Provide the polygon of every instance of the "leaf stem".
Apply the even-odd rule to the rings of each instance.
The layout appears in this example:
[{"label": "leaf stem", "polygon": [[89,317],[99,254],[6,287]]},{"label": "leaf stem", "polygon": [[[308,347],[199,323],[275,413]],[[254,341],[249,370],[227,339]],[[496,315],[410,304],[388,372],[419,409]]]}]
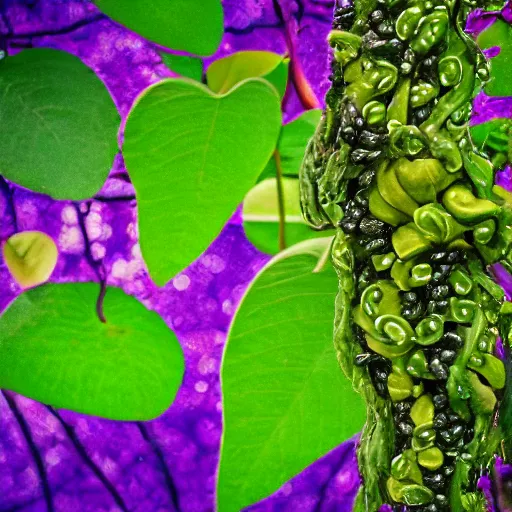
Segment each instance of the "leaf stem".
[{"label": "leaf stem", "polygon": [[103,309],[103,304],[106,293],[106,281],[107,280],[103,279],[100,282],[100,290],[96,305],[96,311],[99,319],[102,323],[106,323],[106,320]]},{"label": "leaf stem", "polygon": [[279,251],[286,249],[286,235],[285,231],[286,217],[284,201],[283,179],[283,175],[281,163],[281,157],[278,149],[274,149],[273,157],[275,162],[276,168],[277,197],[278,201],[279,230],[278,239]]}]

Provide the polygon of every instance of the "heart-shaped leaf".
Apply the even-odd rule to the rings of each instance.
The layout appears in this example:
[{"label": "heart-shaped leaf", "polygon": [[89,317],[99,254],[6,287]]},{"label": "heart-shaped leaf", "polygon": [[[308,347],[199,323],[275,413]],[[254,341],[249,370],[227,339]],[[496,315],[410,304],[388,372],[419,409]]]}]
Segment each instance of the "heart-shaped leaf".
[{"label": "heart-shaped leaf", "polygon": [[119,125],[119,116],[108,91],[96,75],[77,58],[67,53],[50,49],[30,49],[3,60],[0,66],[0,88],[2,95],[0,102],[0,122],[2,129],[0,140],[0,173],[10,180],[34,191],[50,195],[57,199],[69,199],[78,200],[88,198],[98,192],[107,177],[117,150],[117,132]]},{"label": "heart-shaped leaf", "polygon": [[305,241],[279,254],[260,272],[246,293],[231,326],[221,372],[224,424],[217,494],[219,512],[236,512],[268,495],[297,473],[359,430],[365,422],[365,406],[338,366],[333,341],[334,303],[338,285],[337,277],[330,263],[325,261],[321,271],[317,266],[330,248],[331,238]]},{"label": "heart-shaped leaf", "polygon": [[508,96],[512,95],[512,83],[510,79],[510,70],[512,66],[512,27],[506,22],[498,18],[494,23],[480,34],[477,39],[478,44],[481,49],[488,49],[497,46],[501,47],[498,55],[491,58],[490,62],[491,66],[491,78],[484,88],[485,92],[491,96]]},{"label": "heart-shaped leaf", "polygon": [[184,77],[186,77],[199,82],[202,80],[203,70],[203,63],[201,59],[194,57],[160,52],[160,55],[164,64],[172,71]]},{"label": "heart-shaped leaf", "polygon": [[[299,171],[308,141],[314,134],[321,117],[322,111],[319,109],[314,109],[305,112],[292,121],[284,125],[282,129],[278,144],[282,173],[285,176],[298,176]],[[267,178],[276,176],[275,159],[270,159],[259,180],[260,181]]]},{"label": "heart-shaped leaf", "polygon": [[37,231],[26,231],[15,234],[8,239],[3,246],[3,256],[6,264],[11,274],[15,280],[21,287],[26,288],[41,284],[48,280],[56,265],[58,256],[58,250],[53,240],[47,234]]},{"label": "heart-shaped leaf", "polygon": [[210,89],[217,93],[225,93],[242,81],[251,78],[260,77],[265,79],[274,85],[282,98],[285,92],[288,75],[288,67],[289,59],[285,58],[281,55],[275,53],[264,51],[241,51],[215,61],[208,67],[206,74],[207,83]]},{"label": "heart-shaped leaf", "polygon": [[219,45],[223,34],[223,14],[220,0],[133,0],[129,1],[109,0],[93,0],[96,5],[106,14],[114,20],[147,39],[167,48],[204,56],[213,54]]},{"label": "heart-shaped leaf", "polygon": [[280,100],[275,89],[263,79],[253,79],[241,83],[225,95],[216,95],[200,84],[186,80],[167,79],[151,87],[138,99],[127,120],[123,155],[137,194],[141,251],[154,281],[159,285],[163,285],[204,251],[221,229],[258,177],[275,147],[281,124]]},{"label": "heart-shaped leaf", "polygon": [[[260,251],[276,255],[279,251],[279,214],[277,184],[276,178],[269,178],[257,184],[245,197],[243,208],[243,223],[246,236]],[[305,222],[302,215],[300,205],[299,180],[294,178],[282,178],[285,218],[285,240],[288,247],[301,241],[322,236],[327,237],[330,233],[313,231]]]},{"label": "heart-shaped leaf", "polygon": [[107,288],[103,306],[106,323],[101,323],[96,314],[99,285],[91,283],[75,284],[49,284],[24,292],[12,303],[0,318],[0,387],[12,390],[34,399],[57,407],[119,420],[149,420],[163,413],[171,403],[181,383],[184,370],[183,354],[176,338],[159,316],[119,289]]}]

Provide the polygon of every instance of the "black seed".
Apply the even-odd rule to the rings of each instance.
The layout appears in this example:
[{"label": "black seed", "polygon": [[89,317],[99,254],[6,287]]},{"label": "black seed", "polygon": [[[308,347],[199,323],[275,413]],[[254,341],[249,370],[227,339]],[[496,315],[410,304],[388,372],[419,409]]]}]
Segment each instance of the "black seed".
[{"label": "black seed", "polygon": [[384,249],[384,247],[386,247],[388,243],[385,239],[379,238],[380,239],[376,239],[369,242],[365,245],[365,250],[370,254],[377,251]]},{"label": "black seed", "polygon": [[441,507],[445,507],[448,503],[448,500],[446,496],[442,494],[437,494],[434,499],[434,501],[437,505]]},{"label": "black seed", "polygon": [[434,287],[431,292],[431,297],[436,300],[442,299],[448,296],[449,292],[449,286],[447,285],[441,285]]},{"label": "black seed", "polygon": [[365,159],[370,152],[370,151],[363,149],[357,149],[353,151],[352,152],[350,156],[350,157],[353,163],[358,163]]},{"label": "black seed", "polygon": [[408,436],[412,435],[413,431],[413,426],[409,423],[404,422],[400,422],[398,425],[398,428],[401,433],[406,436]]},{"label": "black seed", "polygon": [[425,512],[439,512],[439,510],[437,506],[433,503],[431,503],[424,508]]},{"label": "black seed", "polygon": [[430,115],[432,111],[432,107],[428,104],[414,110],[412,115],[413,119],[413,121],[417,123],[421,123],[427,119]]},{"label": "black seed", "polygon": [[360,220],[365,214],[365,210],[364,210],[361,208],[356,208],[351,211],[351,218],[355,220]]},{"label": "black seed", "polygon": [[448,368],[446,364],[440,362],[440,360],[436,358],[431,362],[429,366],[430,370],[434,375],[437,379],[444,380],[448,379]]},{"label": "black seed", "polygon": [[432,278],[432,282],[436,283],[444,281],[448,276],[452,267],[449,265],[440,265],[435,271],[433,274]]},{"label": "black seed", "polygon": [[455,469],[455,466],[451,465],[448,465],[444,467],[443,471],[445,476],[450,476],[454,473]]},{"label": "black seed", "polygon": [[411,403],[409,402],[403,401],[395,404],[395,408],[397,412],[402,413],[404,413],[410,411],[411,407]]},{"label": "black seed", "polygon": [[440,361],[449,365],[452,364],[456,357],[456,352],[452,350],[443,350],[440,355]]},{"label": "black seed", "polygon": [[383,222],[372,216],[369,216],[362,219],[359,227],[362,233],[369,236],[377,236],[382,235],[383,231],[384,231],[385,225]]},{"label": "black seed", "polygon": [[442,340],[444,343],[452,345],[455,348],[461,348],[464,344],[462,337],[458,335],[455,331],[451,331],[447,332],[443,335]]},{"label": "black seed", "polygon": [[448,254],[446,258],[446,262],[452,264],[458,261],[460,256],[459,252],[455,251],[453,251]]},{"label": "black seed", "polygon": [[373,11],[370,17],[371,22],[375,24],[377,24],[381,23],[384,19],[384,13],[380,10],[377,10]]},{"label": "black seed", "polygon": [[418,296],[415,292],[409,291],[411,292],[407,292],[403,295],[403,299],[405,303],[411,304],[415,304],[418,300]]},{"label": "black seed", "polygon": [[424,483],[429,487],[433,489],[441,489],[444,487],[445,481],[444,477],[441,473],[437,473],[432,475],[429,474],[424,476]]},{"label": "black seed", "polygon": [[354,120],[354,126],[357,128],[355,129],[361,130],[363,127],[365,123],[364,118],[357,116]]},{"label": "black seed", "polygon": [[377,147],[382,144],[382,137],[379,135],[374,133],[367,130],[363,130],[360,135],[359,139],[359,143],[369,149],[373,149]]},{"label": "black seed", "polygon": [[386,371],[382,370],[376,370],[375,375],[376,379],[377,379],[381,381],[387,381],[388,375],[388,374]]},{"label": "black seed", "polygon": [[414,52],[411,48],[407,48],[404,53],[404,61],[409,63],[414,64],[416,56]]},{"label": "black seed", "polygon": [[446,252],[435,252],[437,253],[433,253],[430,258],[431,260],[432,261],[437,262],[443,260],[446,255]]},{"label": "black seed", "polygon": [[356,222],[349,220],[342,220],[341,222],[341,226],[344,232],[347,233],[352,233],[356,231],[358,226]]},{"label": "black seed", "polygon": [[443,409],[447,406],[448,402],[447,396],[443,394],[438,394],[433,396],[433,403],[435,408],[441,410],[439,409]]},{"label": "black seed", "polygon": [[381,23],[377,26],[376,31],[382,36],[386,37],[390,37],[394,35],[395,33],[395,29],[392,23],[388,21],[386,21]]},{"label": "black seed", "polygon": [[386,397],[388,395],[387,384],[378,381],[378,382],[375,383],[375,388],[378,393],[382,396]]},{"label": "black seed", "polygon": [[446,414],[442,413],[438,413],[434,418],[433,422],[434,428],[439,429],[443,428],[447,425],[448,421]]},{"label": "black seed", "polygon": [[358,182],[361,187],[368,187],[372,182],[375,175],[375,172],[372,170],[368,171],[366,171],[359,176]]},{"label": "black seed", "polygon": [[[461,438],[463,436],[465,429],[463,425],[456,425],[450,429],[450,431],[452,438],[457,440]],[[463,441],[462,438],[461,441]]]},{"label": "black seed", "polygon": [[448,414],[448,421],[452,424],[457,424],[462,423],[462,418],[458,415],[455,413],[452,412]]},{"label": "black seed", "polygon": [[402,315],[408,320],[413,320],[417,319],[422,315],[423,311],[423,307],[422,303],[417,303],[417,304],[406,307],[402,310]]}]

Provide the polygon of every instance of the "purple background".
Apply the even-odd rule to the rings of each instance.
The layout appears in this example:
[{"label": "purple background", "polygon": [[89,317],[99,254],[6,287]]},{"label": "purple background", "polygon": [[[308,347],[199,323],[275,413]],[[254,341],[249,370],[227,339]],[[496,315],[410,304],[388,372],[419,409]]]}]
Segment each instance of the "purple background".
[{"label": "purple background", "polygon": [[[119,155],[99,200],[75,203],[54,200],[5,183],[0,183],[0,240],[4,240],[16,231],[35,229],[49,233],[59,245],[60,257],[52,282],[96,280],[99,272],[106,272],[109,284],[121,287],[158,312],[176,333],[184,349],[187,367],[184,383],[173,406],[159,419],[143,424],[114,422],[53,409],[8,392],[0,394],[0,511],[17,510],[25,512],[52,509],[58,511],[167,511],[177,509],[190,512],[213,510],[215,478],[221,432],[221,400],[218,373],[226,332],[236,307],[248,283],[268,259],[246,241],[237,212],[211,247],[192,265],[160,290],[149,280],[137,243],[136,213],[132,189],[126,178],[122,160]],[[95,70],[109,89],[123,118],[137,95],[149,85],[172,73],[164,66],[154,46],[104,17],[90,2],[49,0],[33,1],[7,1],[0,19],[0,33],[6,36],[11,53],[19,48],[44,46],[69,51]],[[298,77],[302,68],[320,98],[327,89],[328,52],[325,42],[332,10],[331,1],[306,3],[282,2],[276,10],[271,1],[230,0],[225,2],[226,34],[215,58],[240,49],[263,49],[281,53],[286,51],[285,32],[300,32],[289,51],[294,57]],[[359,483],[352,440],[326,456],[252,511],[320,511],[349,509]],[[0,268],[0,308],[4,308],[19,292],[3,264]],[[297,115],[303,109],[292,86],[285,99],[285,120]]]},{"label": "purple background", "polygon": [[[206,253],[163,288],[157,288],[148,277],[137,243],[136,209],[122,160],[118,155],[108,182],[95,200],[78,203],[56,201],[0,181],[0,241],[17,231],[36,229],[50,234],[59,245],[60,257],[51,281],[59,282],[96,280],[105,271],[109,285],[119,286],[158,312],[176,333],[184,349],[187,368],[184,383],[173,406],[159,419],[145,423],[114,422],[53,409],[6,391],[0,394],[0,511],[165,511],[204,512],[213,510],[215,478],[221,432],[221,400],[218,372],[226,331],[245,288],[269,257],[259,252],[245,239],[238,211]],[[6,0],[0,10],[0,32],[13,53],[20,48],[45,46],[65,50],[79,57],[99,75],[112,94],[123,119],[137,95],[150,84],[173,74],[163,65],[155,46],[107,19],[91,3],[78,0]],[[226,33],[218,52],[208,61],[241,49],[260,49],[283,53],[288,49],[293,58],[292,82],[284,101],[285,121],[295,117],[303,108],[293,84],[304,74],[320,99],[328,88],[328,50],[325,41],[330,24],[333,3],[329,0],[225,0]],[[351,439],[283,486],[275,495],[250,508],[254,511],[349,511],[359,484],[354,451],[355,440]],[[0,311],[19,293],[4,265],[0,263]],[[481,95],[477,102],[479,120],[501,114],[502,106]]]}]

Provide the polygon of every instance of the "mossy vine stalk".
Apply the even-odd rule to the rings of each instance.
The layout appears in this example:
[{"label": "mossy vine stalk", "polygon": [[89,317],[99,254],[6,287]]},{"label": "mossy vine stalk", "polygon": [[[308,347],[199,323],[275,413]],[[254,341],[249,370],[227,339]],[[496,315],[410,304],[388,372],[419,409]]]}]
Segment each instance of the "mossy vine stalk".
[{"label": "mossy vine stalk", "polygon": [[491,471],[497,455],[507,455],[511,448],[498,414],[506,381],[504,361],[500,358],[500,344],[510,345],[510,313],[501,288],[493,281],[487,265],[499,262],[511,269],[512,204],[509,193],[494,184],[496,154],[477,151],[470,135],[468,124],[473,95],[490,76],[487,61],[463,28],[472,9],[499,7],[484,0],[355,0],[353,7],[338,1],[329,40],[333,51],[332,86],[327,95],[323,118],[307,149],[301,171],[301,199],[304,216],[315,229],[337,228],[331,256],[339,278],[334,334],[339,364],[367,403],[367,419],[357,452],[363,483],[354,508],[358,511],[376,512],[386,502],[399,511],[405,506],[421,512],[486,510],[484,497],[477,485],[479,477]]}]

